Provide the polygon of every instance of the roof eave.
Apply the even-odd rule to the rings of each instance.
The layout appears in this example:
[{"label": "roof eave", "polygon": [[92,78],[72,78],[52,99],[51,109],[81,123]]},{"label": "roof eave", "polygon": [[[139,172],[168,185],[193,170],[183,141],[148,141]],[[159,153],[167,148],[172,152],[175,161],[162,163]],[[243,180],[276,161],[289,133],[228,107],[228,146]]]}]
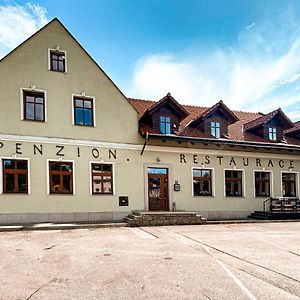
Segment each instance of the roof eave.
[{"label": "roof eave", "polygon": [[207,144],[219,145],[238,146],[242,147],[261,148],[273,150],[275,149],[278,150],[300,151],[300,146],[294,145],[290,145],[278,143],[277,144],[273,143],[256,142],[248,141],[236,141],[225,139],[200,138],[195,137],[191,137],[172,135],[166,135],[149,133],[145,133],[141,135],[144,137],[148,134],[148,139],[160,140],[164,141],[169,140],[169,141],[184,142],[198,143]]}]

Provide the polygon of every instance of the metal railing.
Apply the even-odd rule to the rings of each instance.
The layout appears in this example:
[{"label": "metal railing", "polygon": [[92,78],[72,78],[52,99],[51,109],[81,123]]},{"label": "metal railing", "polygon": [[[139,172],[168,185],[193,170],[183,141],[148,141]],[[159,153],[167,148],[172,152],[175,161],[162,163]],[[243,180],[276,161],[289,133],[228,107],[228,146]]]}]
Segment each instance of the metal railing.
[{"label": "metal railing", "polygon": [[263,202],[263,206],[264,212],[284,212],[288,213],[291,212],[300,212],[300,202],[299,198],[295,197],[270,197]]}]

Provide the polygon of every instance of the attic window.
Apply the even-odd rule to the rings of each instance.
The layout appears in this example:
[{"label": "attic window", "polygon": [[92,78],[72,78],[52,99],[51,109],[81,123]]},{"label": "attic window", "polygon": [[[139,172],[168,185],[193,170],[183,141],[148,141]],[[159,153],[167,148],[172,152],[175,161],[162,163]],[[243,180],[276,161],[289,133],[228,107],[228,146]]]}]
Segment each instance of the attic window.
[{"label": "attic window", "polygon": [[276,127],[270,127],[269,126],[268,131],[269,140],[276,141],[277,139],[277,131]]},{"label": "attic window", "polygon": [[170,134],[171,132],[171,118],[169,117],[164,116],[160,116],[160,130],[162,134]]},{"label": "attic window", "polygon": [[48,68],[52,71],[61,72],[65,73],[66,71],[66,53],[65,51],[51,50],[50,49],[49,62],[50,68]]},{"label": "attic window", "polygon": [[211,135],[215,137],[216,138],[220,138],[220,123],[218,122],[211,122]]}]

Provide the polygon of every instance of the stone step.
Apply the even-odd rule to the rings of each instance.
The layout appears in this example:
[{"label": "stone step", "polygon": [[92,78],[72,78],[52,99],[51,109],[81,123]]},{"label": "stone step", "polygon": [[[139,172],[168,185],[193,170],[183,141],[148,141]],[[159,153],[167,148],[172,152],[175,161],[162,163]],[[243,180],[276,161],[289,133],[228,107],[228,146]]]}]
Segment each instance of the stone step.
[{"label": "stone step", "polygon": [[177,212],[153,212],[133,211],[129,216],[124,219],[130,226],[156,226],[179,225],[186,225],[201,224],[205,224],[207,220],[197,213],[195,212],[187,212],[183,211]]}]

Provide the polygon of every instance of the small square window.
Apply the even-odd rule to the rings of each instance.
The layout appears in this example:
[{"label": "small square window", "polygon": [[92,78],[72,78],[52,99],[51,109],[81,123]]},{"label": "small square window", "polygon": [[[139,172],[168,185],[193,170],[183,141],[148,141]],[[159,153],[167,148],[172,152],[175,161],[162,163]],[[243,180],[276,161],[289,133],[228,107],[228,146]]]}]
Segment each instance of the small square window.
[{"label": "small square window", "polygon": [[66,56],[65,52],[50,50],[50,69],[51,71],[62,72],[66,72]]},{"label": "small square window", "polygon": [[225,181],[226,197],[239,197],[243,196],[243,189],[242,187],[243,183],[242,179],[243,175],[242,171],[237,171],[225,170]]},{"label": "small square window", "polygon": [[92,172],[91,176],[92,184],[92,194],[113,194],[113,168],[112,164],[111,164],[92,163]]},{"label": "small square window", "polygon": [[23,90],[23,119],[26,120],[36,121],[43,122],[45,121],[45,94],[44,92],[40,92],[30,91]]},{"label": "small square window", "polygon": [[50,190],[50,194],[73,194],[73,163],[71,162],[64,162],[50,161],[49,164],[49,172]]},{"label": "small square window", "polygon": [[193,195],[196,196],[212,196],[212,171],[207,169],[193,169]]},{"label": "small square window", "polygon": [[28,194],[28,162],[29,161],[25,160],[4,159],[3,162],[3,192],[6,193],[21,193]]}]

